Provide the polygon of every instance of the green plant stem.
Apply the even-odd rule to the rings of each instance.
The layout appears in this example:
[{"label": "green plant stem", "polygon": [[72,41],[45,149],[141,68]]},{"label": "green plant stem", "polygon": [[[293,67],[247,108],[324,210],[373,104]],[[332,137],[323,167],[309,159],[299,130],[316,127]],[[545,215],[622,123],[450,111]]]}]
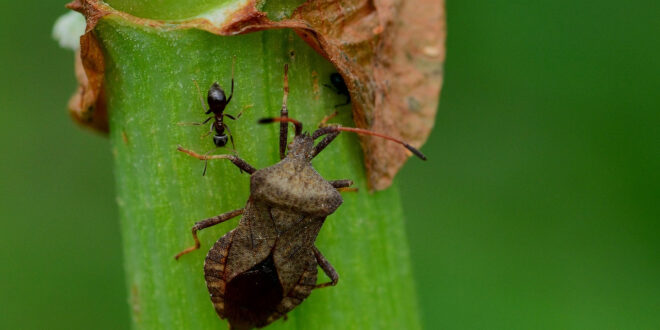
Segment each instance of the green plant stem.
[{"label": "green plant stem", "polygon": [[[207,175],[202,177],[204,163],[176,151],[177,144],[200,152],[229,153],[230,148],[214,148],[210,135],[202,138],[209,126],[178,126],[178,122],[200,122],[206,120],[193,79],[199,83],[203,94],[215,80],[229,93],[233,57],[235,57],[235,94],[225,112],[233,114],[246,110],[238,121],[229,121],[239,155],[258,169],[278,162],[278,125],[256,125],[257,118],[278,115],[281,106],[283,65],[290,64],[289,114],[304,123],[310,131],[344,99],[324,86],[334,68],[289,30],[275,30],[230,37],[222,37],[198,30],[162,31],[136,26],[112,15],[100,20],[95,32],[106,53],[106,87],[120,211],[129,299],[134,326],[140,329],[218,329],[226,327],[226,322],[219,320],[211,304],[204,281],[202,267],[206,252],[215,241],[237,224],[237,219],[200,232],[202,248],[175,262],[173,255],[194,243],[189,230],[195,222],[245,205],[249,195],[249,177],[224,160],[209,161]],[[420,327],[398,192],[395,187],[375,194],[368,192],[358,139],[349,133],[344,133],[312,163],[325,179],[353,179],[360,191],[343,193],[345,203],[327,219],[316,244],[338,271],[340,278],[338,286],[317,290],[289,315],[288,321],[277,320],[270,328],[295,329],[416,329]],[[344,106],[335,121],[351,126],[350,108]],[[321,272],[318,281],[328,281]]]}]

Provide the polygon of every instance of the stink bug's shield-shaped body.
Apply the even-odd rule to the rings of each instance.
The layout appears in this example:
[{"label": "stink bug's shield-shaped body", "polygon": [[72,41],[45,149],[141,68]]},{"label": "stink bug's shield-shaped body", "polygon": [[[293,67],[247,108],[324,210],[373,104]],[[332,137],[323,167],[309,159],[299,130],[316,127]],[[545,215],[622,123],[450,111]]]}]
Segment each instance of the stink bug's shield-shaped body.
[{"label": "stink bug's shield-shaped body", "polygon": [[[223,318],[227,318],[235,328],[266,325],[284,315],[302,302],[316,285],[318,262],[314,253],[314,242],[326,216],[334,212],[342,202],[340,194],[310,166],[308,161],[302,162],[289,154],[285,159],[273,166],[256,171],[251,176],[250,196],[238,227],[221,238],[208,253],[204,266],[207,285],[217,312]],[[304,139],[312,146],[311,136]],[[310,190],[315,191],[314,196],[309,195]]]},{"label": "stink bug's shield-shaped body", "polygon": [[[206,281],[213,305],[221,318],[228,320],[232,329],[248,329],[265,326],[285,315],[308,297],[313,289],[337,284],[338,276],[335,270],[314,245],[317,236],[327,216],[333,213],[343,202],[338,190],[353,185],[351,180],[327,181],[317,173],[310,161],[333,141],[342,130],[383,137],[402,144],[419,157],[425,158],[419,151],[400,141],[380,134],[359,129],[335,125],[320,128],[311,135],[302,132],[302,123],[288,117],[286,106],[288,83],[285,67],[284,99],[280,117],[263,119],[261,123],[280,122],[280,162],[259,171],[235,155],[202,155],[179,147],[179,150],[201,160],[218,159],[228,159],[243,171],[251,175],[250,195],[245,208],[228,212],[196,223],[192,230],[195,245],[177,254],[176,258],[200,248],[197,231],[220,223],[242,214],[238,227],[227,233],[216,242],[207,255],[204,267]],[[321,267],[332,281],[317,285],[317,266]],[[295,136],[293,142],[287,146],[288,123],[295,124]],[[314,139],[325,137],[315,145]]]}]

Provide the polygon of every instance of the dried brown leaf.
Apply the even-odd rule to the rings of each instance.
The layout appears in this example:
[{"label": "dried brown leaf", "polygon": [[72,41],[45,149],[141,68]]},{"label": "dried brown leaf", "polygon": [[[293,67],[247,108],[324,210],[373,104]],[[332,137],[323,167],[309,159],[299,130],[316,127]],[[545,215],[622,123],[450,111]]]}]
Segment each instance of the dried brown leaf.
[{"label": "dried brown leaf", "polygon": [[[444,2],[440,0],[405,1],[401,0],[309,0],[295,10],[291,18],[280,21],[270,21],[264,13],[257,10],[256,0],[246,1],[244,5],[230,14],[221,22],[214,22],[203,18],[174,22],[169,22],[139,18],[115,10],[98,0],[76,0],[67,6],[83,13],[87,18],[87,38],[100,17],[107,15],[116,15],[133,22],[154,28],[169,29],[196,28],[220,35],[233,35],[274,28],[292,28],[314,49],[333,63],[346,82],[351,96],[353,112],[356,126],[382,132],[404,139],[414,146],[419,147],[425,142],[433,126],[442,79],[442,69],[445,51],[444,44],[446,36]],[[387,188],[409,155],[405,150],[381,139],[361,137],[371,188],[378,190]],[[98,58],[95,50],[81,53],[90,86],[85,91],[98,87],[98,74],[102,75],[102,57]],[[93,97],[95,92],[86,92]],[[85,94],[80,98],[86,101]]]},{"label": "dried brown leaf", "polygon": [[104,133],[108,133],[108,129],[107,111],[105,101],[103,88],[104,70],[104,58],[98,42],[92,32],[87,32],[80,39],[80,50],[75,53],[75,75],[79,84],[78,88],[71,97],[68,104],[70,114],[75,121],[82,125]]},{"label": "dried brown leaf", "polygon": [[[445,51],[444,44],[445,38],[444,6],[442,1],[349,0],[345,1],[317,0],[307,2],[297,9],[293,16],[308,23],[313,29],[297,30],[299,35],[334,64],[342,75],[350,91],[355,122],[358,127],[371,129],[401,138],[416,147],[420,147],[426,140],[433,126],[442,79],[442,67]],[[381,139],[365,136],[361,138],[365,153],[365,162],[371,187],[378,190],[388,187],[394,176],[409,156],[405,150]]]}]

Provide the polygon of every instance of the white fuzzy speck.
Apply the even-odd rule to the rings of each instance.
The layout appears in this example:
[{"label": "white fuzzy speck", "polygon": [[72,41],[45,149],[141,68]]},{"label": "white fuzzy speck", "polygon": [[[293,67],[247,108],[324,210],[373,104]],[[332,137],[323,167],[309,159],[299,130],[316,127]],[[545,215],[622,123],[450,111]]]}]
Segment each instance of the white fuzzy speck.
[{"label": "white fuzzy speck", "polygon": [[80,13],[71,11],[61,16],[56,20],[52,32],[53,38],[57,41],[62,48],[67,48],[75,51],[79,49],[80,43],[80,37],[85,32],[86,24],[84,17]]}]

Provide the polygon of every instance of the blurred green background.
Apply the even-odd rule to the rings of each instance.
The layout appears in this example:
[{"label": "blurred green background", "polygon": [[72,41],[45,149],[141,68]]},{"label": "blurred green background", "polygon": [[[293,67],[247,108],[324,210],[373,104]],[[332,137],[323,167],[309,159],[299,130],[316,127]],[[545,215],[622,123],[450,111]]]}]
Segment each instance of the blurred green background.
[{"label": "blurred green background", "polygon": [[[427,329],[660,329],[660,93],[660,4],[656,1],[449,1],[447,5],[449,32],[445,82],[435,130],[423,149],[430,162],[410,162],[399,176],[423,320]],[[69,119],[64,106],[75,86],[72,53],[59,48],[49,35],[55,18],[65,12],[62,1],[44,0],[37,2],[6,2],[0,15],[1,52],[0,139],[2,143],[0,217],[0,329],[121,329],[129,326],[109,140],[79,128]]]}]

